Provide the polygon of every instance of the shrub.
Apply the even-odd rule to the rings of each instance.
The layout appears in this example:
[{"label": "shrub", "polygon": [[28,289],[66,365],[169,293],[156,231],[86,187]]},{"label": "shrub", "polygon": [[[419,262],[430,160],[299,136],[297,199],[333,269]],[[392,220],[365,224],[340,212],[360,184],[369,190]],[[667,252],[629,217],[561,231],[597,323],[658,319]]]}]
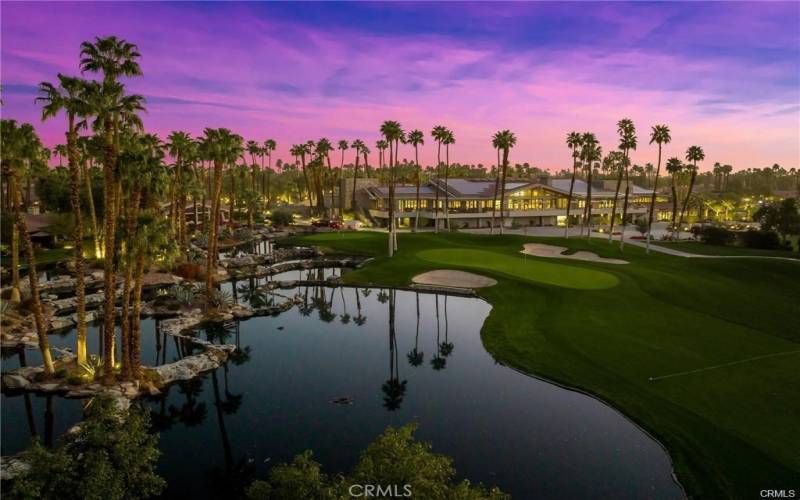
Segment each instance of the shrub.
[{"label": "shrub", "polygon": [[704,243],[712,245],[726,245],[732,243],[735,239],[736,236],[734,232],[719,226],[704,226],[698,230],[698,236]]},{"label": "shrub", "polygon": [[286,210],[276,209],[272,213],[270,217],[273,225],[281,227],[286,226],[292,224],[294,218],[294,214]]},{"label": "shrub", "polygon": [[758,249],[777,249],[781,248],[781,244],[779,236],[775,231],[767,230],[757,230],[752,229],[740,234],[740,241],[744,247]]},{"label": "shrub", "polygon": [[117,409],[114,401],[107,397],[98,397],[88,406],[85,419],[77,431],[65,434],[53,449],[47,449],[37,441],[25,456],[30,468],[15,478],[9,491],[4,488],[4,496],[14,499],[76,500],[80,499],[121,498],[135,499],[146,498],[159,494],[165,486],[164,480],[156,474],[155,468],[159,453],[157,445],[158,434],[149,432],[149,419],[146,410],[136,407],[125,413]]}]

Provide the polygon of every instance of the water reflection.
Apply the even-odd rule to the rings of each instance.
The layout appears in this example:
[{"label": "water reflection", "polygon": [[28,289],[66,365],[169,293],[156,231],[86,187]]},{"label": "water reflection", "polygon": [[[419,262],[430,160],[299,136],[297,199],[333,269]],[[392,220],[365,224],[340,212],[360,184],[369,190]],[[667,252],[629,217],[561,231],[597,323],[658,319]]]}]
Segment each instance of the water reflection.
[{"label": "water reflection", "polygon": [[[552,497],[677,498],[681,494],[672,481],[670,462],[661,447],[618,413],[592,398],[526,376],[495,363],[480,341],[480,328],[491,307],[478,299],[397,290],[322,286],[308,286],[269,292],[256,290],[269,280],[263,278],[222,284],[243,303],[282,302],[299,296],[299,304],[282,314],[199,328],[194,334],[209,341],[237,345],[227,363],[195,380],[179,383],[144,401],[160,434],[159,473],[169,481],[166,498],[236,498],[252,477],[264,477],[270,465],[286,461],[305,449],[313,449],[316,457],[330,474],[351,469],[360,451],[387,426],[419,421],[419,439],[432,442],[435,450],[453,457],[461,478],[495,484],[519,498]],[[186,340],[153,335],[152,343],[162,362],[199,352],[200,347]],[[56,437],[65,407],[60,400],[53,409]],[[28,425],[22,398],[14,413],[20,426]],[[32,415],[45,415],[47,401],[34,398]],[[13,432],[3,423],[3,448]]]}]

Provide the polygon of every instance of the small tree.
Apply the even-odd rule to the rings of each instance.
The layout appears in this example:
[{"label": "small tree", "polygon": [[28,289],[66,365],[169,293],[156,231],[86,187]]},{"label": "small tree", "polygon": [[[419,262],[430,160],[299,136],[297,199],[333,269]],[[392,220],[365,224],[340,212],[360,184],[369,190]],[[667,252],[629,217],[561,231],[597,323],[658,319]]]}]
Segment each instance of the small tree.
[{"label": "small tree", "polygon": [[149,433],[149,418],[147,413],[138,407],[127,411],[118,410],[114,401],[106,397],[100,397],[93,400],[88,407],[85,420],[81,423],[78,431],[66,434],[52,451],[45,448],[36,441],[26,458],[30,468],[14,480],[8,496],[13,499],[75,500],[84,499],[141,499],[157,495],[164,489],[165,481],[154,472],[158,457],[157,434]]},{"label": "small tree", "polygon": [[294,218],[294,214],[286,210],[274,210],[270,217],[273,225],[280,227],[287,226],[292,224]]}]

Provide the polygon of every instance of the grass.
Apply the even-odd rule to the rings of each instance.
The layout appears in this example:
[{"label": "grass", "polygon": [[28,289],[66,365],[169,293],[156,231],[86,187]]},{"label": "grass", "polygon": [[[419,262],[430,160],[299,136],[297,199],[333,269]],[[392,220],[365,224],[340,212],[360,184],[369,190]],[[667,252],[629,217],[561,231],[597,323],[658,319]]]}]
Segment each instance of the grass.
[{"label": "grass", "polygon": [[[688,259],[660,254],[645,255],[642,248],[630,246],[623,252],[601,240],[448,234],[400,234],[398,254],[392,259],[385,258],[387,235],[379,233],[327,234],[290,238],[294,244],[312,244],[337,252],[376,256],[369,264],[342,277],[349,282],[405,285],[418,273],[439,268],[462,269],[497,278],[499,285],[479,290],[481,295],[494,306],[480,333],[486,349],[501,363],[590,392],[615,406],[658,438],[669,449],[677,475],[691,496],[701,498],[757,498],[763,488],[797,488],[800,477],[800,455],[796,438],[800,433],[800,352],[732,364],[738,360],[800,350],[800,324],[797,301],[800,279],[800,263],[768,260],[722,260]],[[533,257],[521,258],[519,252],[525,242],[549,243],[631,261],[623,266],[578,261],[566,263]],[[693,372],[654,381],[649,379],[686,371]],[[718,365],[725,366],[697,372],[691,371]]]},{"label": "grass", "polygon": [[[35,265],[44,266],[61,262],[72,260],[74,256],[74,248],[63,248],[44,249],[34,250]],[[93,255],[93,243],[91,239],[88,239],[83,242],[84,255]],[[19,256],[20,266],[20,270],[27,270],[27,264],[24,251],[21,247]],[[11,256],[3,256],[0,260],[0,265],[5,268],[11,265]]]},{"label": "grass", "polygon": [[677,250],[701,255],[724,256],[759,256],[782,257],[800,259],[800,253],[783,250],[754,249],[736,246],[724,245],[712,245],[699,242],[693,242],[653,242],[652,244]]}]

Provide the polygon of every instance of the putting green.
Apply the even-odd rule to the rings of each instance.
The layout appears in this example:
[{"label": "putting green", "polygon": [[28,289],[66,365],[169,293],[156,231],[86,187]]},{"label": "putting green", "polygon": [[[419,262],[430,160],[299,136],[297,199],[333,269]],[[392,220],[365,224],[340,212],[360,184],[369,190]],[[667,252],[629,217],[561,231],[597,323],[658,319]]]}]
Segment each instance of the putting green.
[{"label": "putting green", "polygon": [[417,256],[423,260],[435,263],[468,268],[495,271],[519,279],[567,288],[589,290],[606,289],[616,286],[619,282],[618,278],[611,273],[567,265],[546,262],[536,259],[528,259],[485,250],[457,249],[431,249],[418,252]]}]

